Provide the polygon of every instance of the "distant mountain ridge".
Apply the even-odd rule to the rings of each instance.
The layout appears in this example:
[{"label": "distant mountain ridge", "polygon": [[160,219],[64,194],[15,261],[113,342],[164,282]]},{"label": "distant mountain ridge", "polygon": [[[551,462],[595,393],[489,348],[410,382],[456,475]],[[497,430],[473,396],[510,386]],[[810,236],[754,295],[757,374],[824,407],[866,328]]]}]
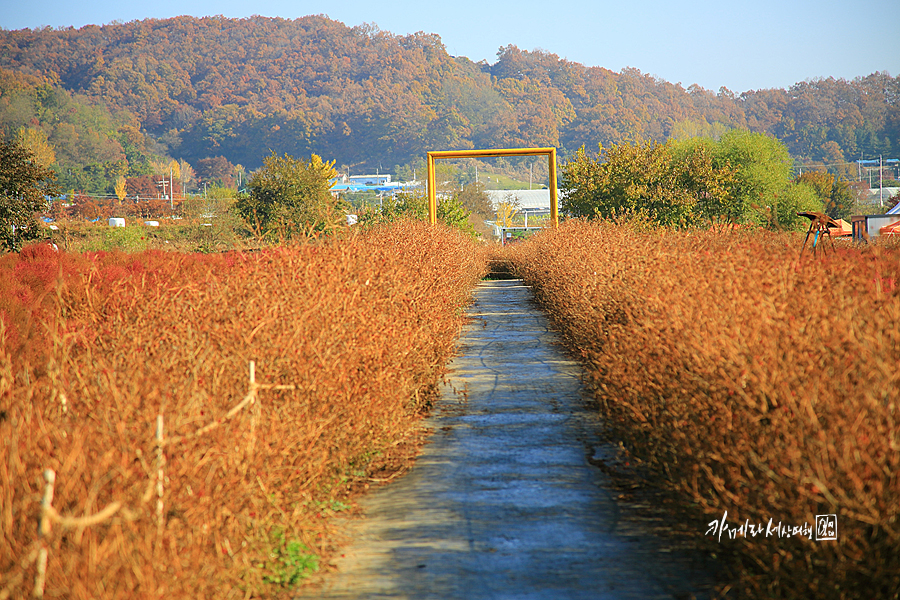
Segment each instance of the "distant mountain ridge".
[{"label": "distant mountain ridge", "polygon": [[157,141],[156,151],[192,162],[217,155],[252,169],[272,150],[303,156],[313,152],[359,170],[390,169],[437,149],[479,147],[556,146],[565,157],[583,144],[589,149],[626,140],[679,138],[736,126],[767,132],[783,140],[798,161],[842,165],[850,173],[853,160],[900,152],[900,78],[877,72],[851,81],[829,78],[801,82],[788,89],[753,90],[737,95],[723,88],[717,93],[692,85],[686,89],[632,69],[617,72],[567,61],[547,52],[501,47],[494,65],[449,55],[437,34],[394,35],[371,26],[350,27],[321,15],[290,20],[260,17],[241,19],[182,17],[63,29],[0,31],[0,70],[48,81],[105,106],[114,114],[133,114],[141,130]]}]

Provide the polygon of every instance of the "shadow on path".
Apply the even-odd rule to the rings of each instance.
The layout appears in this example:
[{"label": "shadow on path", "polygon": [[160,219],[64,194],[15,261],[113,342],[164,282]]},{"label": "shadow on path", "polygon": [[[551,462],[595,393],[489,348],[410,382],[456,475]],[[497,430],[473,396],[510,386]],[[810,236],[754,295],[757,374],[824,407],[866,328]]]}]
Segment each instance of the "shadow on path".
[{"label": "shadow on path", "polygon": [[707,598],[708,577],[687,554],[655,537],[637,521],[622,519],[615,499],[618,494],[604,474],[587,461],[601,443],[598,415],[587,409],[581,394],[580,367],[561,352],[542,312],[531,301],[531,291],[518,280],[482,282],[476,290],[469,323],[462,333],[458,356],[450,365],[449,381],[427,425],[435,431],[410,473],[390,485],[374,491],[361,502],[366,516],[348,522],[351,544],[334,564],[338,568],[300,596],[333,599],[381,598],[404,599],[663,599]]}]

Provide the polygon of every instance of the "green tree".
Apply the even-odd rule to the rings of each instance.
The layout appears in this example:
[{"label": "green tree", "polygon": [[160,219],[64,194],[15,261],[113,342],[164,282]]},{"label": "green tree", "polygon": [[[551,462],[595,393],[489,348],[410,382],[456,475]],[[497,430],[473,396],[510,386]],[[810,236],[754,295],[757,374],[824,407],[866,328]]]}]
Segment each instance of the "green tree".
[{"label": "green tree", "polygon": [[789,181],[786,186],[772,198],[766,206],[758,211],[755,217],[759,223],[773,229],[803,230],[809,225],[809,220],[797,216],[797,212],[823,212],[822,203],[813,189],[804,184]]},{"label": "green tree", "polygon": [[564,196],[561,205],[563,212],[572,216],[602,217],[611,218],[627,214],[642,215],[659,225],[674,226],[688,225],[704,220],[733,217],[730,190],[734,174],[728,165],[716,165],[708,145],[693,142],[680,145],[672,143],[663,145],[652,141],[642,144],[623,143],[600,149],[605,161],[588,156],[583,147],[576,154],[574,159],[563,166],[561,186]]},{"label": "green tree", "polygon": [[826,172],[818,171],[807,171],[796,178],[796,182],[805,184],[814,190],[817,195],[823,202],[830,198],[832,189],[835,179],[834,175]]},{"label": "green tree", "polygon": [[667,145],[674,159],[676,184],[682,187],[695,202],[693,213],[706,222],[725,219],[730,222],[741,222],[741,208],[733,193],[733,187],[736,181],[736,170],[728,163],[722,163],[715,160],[715,150],[717,143],[711,138],[699,137],[680,142],[670,141]]},{"label": "green tree", "polygon": [[10,141],[0,138],[0,244],[12,251],[18,251],[24,242],[38,238],[40,234],[39,226],[35,215],[48,207],[48,197],[61,193],[53,171],[39,162],[33,154],[16,141]]},{"label": "green tree", "polygon": [[[429,219],[428,200],[427,195],[423,189],[405,192],[400,192],[395,195],[383,198],[381,205],[360,215],[360,223],[364,225],[372,225],[400,220],[406,218],[425,220]],[[461,230],[474,236],[476,233],[469,220],[471,213],[459,200],[456,196],[439,196],[437,200],[437,220],[447,225]]]},{"label": "green tree", "polygon": [[[740,221],[752,221],[765,225],[792,226],[794,218],[778,208],[784,201],[791,179],[792,160],[785,145],[776,138],[760,133],[754,133],[747,130],[735,129],[725,133],[713,147],[714,156],[717,166],[727,165],[734,169],[735,175],[730,190]],[[789,221],[773,223],[771,215],[783,215]]]},{"label": "green tree", "polygon": [[854,212],[856,207],[855,198],[850,186],[850,182],[846,179],[842,177],[836,177],[832,189],[831,195],[829,199],[825,204],[825,212],[834,218],[849,219]]},{"label": "green tree", "polygon": [[436,217],[438,221],[474,236],[476,233],[469,219],[471,212],[461,203],[457,197],[453,196],[448,198],[441,198],[437,200],[437,206]]},{"label": "green tree", "polygon": [[252,175],[247,185],[248,193],[237,201],[237,211],[258,234],[277,232],[287,237],[299,234],[332,233],[345,223],[346,203],[331,194],[332,180],[337,174],[334,168],[334,162],[325,162],[318,155],[312,154],[309,160],[298,159],[286,154],[281,157],[274,152],[264,160],[264,166]]},{"label": "green tree", "polygon": [[404,165],[395,167],[394,172],[399,181],[412,181],[425,178],[427,170],[427,167],[424,158],[418,157],[412,161]]}]

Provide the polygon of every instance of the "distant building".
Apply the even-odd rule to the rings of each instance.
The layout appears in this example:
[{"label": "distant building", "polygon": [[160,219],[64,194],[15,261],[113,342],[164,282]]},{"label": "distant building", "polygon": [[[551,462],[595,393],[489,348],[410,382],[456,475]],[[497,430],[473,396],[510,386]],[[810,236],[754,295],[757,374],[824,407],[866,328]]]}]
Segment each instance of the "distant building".
[{"label": "distant building", "polygon": [[[492,228],[494,236],[500,239],[503,244],[523,239],[541,227],[535,227],[532,219],[532,226],[528,227],[529,217],[548,217],[550,213],[550,192],[548,188],[535,190],[485,190],[492,207],[495,212],[501,203],[509,203],[515,205],[517,215],[523,218],[523,226],[504,227],[493,221],[486,221]],[[557,189],[557,200],[562,199],[562,193]]]},{"label": "distant building", "polygon": [[[512,202],[518,207],[520,212],[526,211],[530,214],[541,214],[544,210],[548,215],[550,211],[550,189],[541,189],[537,190],[485,190],[494,211],[501,202]],[[557,189],[557,198],[560,199],[563,194]]]},{"label": "distant building", "polygon": [[330,191],[335,196],[346,193],[369,192],[376,192],[380,195],[386,194],[393,195],[402,191],[415,189],[421,185],[419,181],[403,182],[392,182],[390,174],[383,175],[364,175],[339,178],[332,180],[334,182]]},{"label": "distant building", "polygon": [[391,183],[391,174],[384,174],[382,175],[376,174],[374,175],[362,175],[350,176],[348,183],[352,185],[381,186]]},{"label": "distant building", "polygon": [[900,188],[894,187],[886,187],[882,188],[870,188],[867,193],[866,197],[866,201],[871,205],[877,204],[884,205],[893,197],[900,194]]}]

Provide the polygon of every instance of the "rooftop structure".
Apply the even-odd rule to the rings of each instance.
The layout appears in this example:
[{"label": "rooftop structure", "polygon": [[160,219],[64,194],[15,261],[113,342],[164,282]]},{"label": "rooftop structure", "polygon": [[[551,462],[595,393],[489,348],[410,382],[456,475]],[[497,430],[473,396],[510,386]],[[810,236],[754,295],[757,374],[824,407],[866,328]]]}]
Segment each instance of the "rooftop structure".
[{"label": "rooftop structure", "polygon": [[392,183],[391,182],[391,174],[372,174],[370,175],[361,175],[349,176],[349,180],[348,183],[358,185],[378,186]]}]

